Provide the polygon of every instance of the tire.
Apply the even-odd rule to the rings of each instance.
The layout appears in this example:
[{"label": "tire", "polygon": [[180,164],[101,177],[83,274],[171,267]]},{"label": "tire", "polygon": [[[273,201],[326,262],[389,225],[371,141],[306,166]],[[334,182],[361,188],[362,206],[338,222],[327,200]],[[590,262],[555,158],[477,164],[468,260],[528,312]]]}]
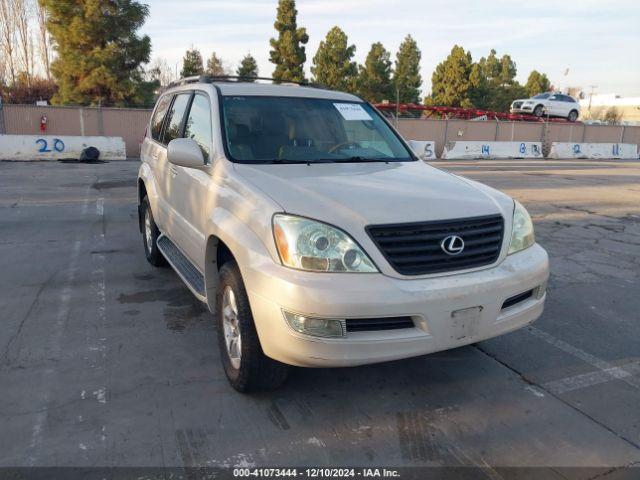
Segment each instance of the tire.
[{"label": "tire", "polygon": [[158,248],[157,244],[157,240],[160,235],[160,231],[155,223],[149,202],[147,196],[145,196],[142,201],[141,210],[142,233],[145,255],[148,262],[155,267],[166,265],[166,260]]},{"label": "tire", "polygon": [[543,105],[538,105],[534,108],[533,113],[533,115],[537,117],[542,117],[544,113],[544,109]]},{"label": "tire", "polygon": [[572,110],[569,114],[567,118],[569,122],[575,122],[577,119],[579,115],[579,114],[576,110]]},{"label": "tire", "polygon": [[256,330],[248,299],[238,266],[234,261],[228,261],[220,268],[219,279],[216,297],[216,319],[217,333],[221,359],[225,373],[232,387],[240,392],[245,393],[276,389],[285,382],[288,374],[289,367],[266,356],[263,351]]}]

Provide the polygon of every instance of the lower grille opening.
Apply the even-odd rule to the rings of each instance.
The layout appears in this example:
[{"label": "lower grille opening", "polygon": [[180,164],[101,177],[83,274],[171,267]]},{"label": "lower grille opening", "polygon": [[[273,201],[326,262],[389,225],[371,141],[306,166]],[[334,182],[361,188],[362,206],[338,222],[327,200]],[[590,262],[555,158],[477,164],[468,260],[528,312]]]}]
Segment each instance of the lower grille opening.
[{"label": "lower grille opening", "polygon": [[509,308],[530,298],[533,297],[534,289],[527,291],[509,298],[503,303],[502,308],[503,309]]},{"label": "lower grille opening", "polygon": [[402,329],[412,328],[415,326],[411,317],[405,316],[398,317],[366,318],[350,319],[346,319],[346,328],[347,332],[376,331]]}]

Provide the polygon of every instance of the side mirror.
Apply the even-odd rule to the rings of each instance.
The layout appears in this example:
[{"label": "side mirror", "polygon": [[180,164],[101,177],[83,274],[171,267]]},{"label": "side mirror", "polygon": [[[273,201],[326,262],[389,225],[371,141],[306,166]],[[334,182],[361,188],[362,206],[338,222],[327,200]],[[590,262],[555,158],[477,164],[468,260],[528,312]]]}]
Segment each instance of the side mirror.
[{"label": "side mirror", "polygon": [[188,168],[201,168],[205,166],[205,163],[203,155],[199,145],[193,139],[187,138],[178,138],[169,142],[167,156],[169,163]]}]

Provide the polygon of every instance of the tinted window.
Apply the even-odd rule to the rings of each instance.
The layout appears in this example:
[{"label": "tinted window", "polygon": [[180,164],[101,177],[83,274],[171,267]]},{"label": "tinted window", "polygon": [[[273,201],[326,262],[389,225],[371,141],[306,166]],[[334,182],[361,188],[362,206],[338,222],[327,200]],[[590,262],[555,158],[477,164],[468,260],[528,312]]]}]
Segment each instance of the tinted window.
[{"label": "tinted window", "polygon": [[546,99],[550,97],[550,94],[548,93],[542,93],[544,94],[539,94],[534,96],[533,98],[538,99]]},{"label": "tinted window", "polygon": [[191,93],[186,93],[177,95],[168,113],[162,143],[167,144],[172,140],[181,137],[181,131],[182,121],[187,108]]},{"label": "tinted window", "polygon": [[574,103],[575,101],[572,97],[565,95],[563,95],[563,100],[566,102]]},{"label": "tinted window", "polygon": [[413,161],[409,152],[377,112],[366,103],[310,98],[241,96],[229,96],[223,98],[223,109],[226,143],[231,159],[246,162],[309,162],[374,161]]},{"label": "tinted window", "polygon": [[212,132],[211,115],[209,103],[209,98],[203,94],[196,94],[193,100],[187,121],[186,120],[184,137],[193,139],[197,142],[201,149],[206,163],[210,163],[213,140],[212,142]]},{"label": "tinted window", "polygon": [[172,97],[169,95],[165,95],[160,99],[158,103],[151,122],[151,135],[154,140],[160,141],[160,137],[162,130],[163,121],[168,108]]}]

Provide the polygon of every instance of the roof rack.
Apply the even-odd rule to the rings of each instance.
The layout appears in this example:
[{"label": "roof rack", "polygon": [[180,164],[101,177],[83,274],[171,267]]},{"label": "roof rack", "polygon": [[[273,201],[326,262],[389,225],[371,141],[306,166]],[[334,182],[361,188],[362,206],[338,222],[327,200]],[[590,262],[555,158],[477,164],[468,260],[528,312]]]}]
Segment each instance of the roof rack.
[{"label": "roof rack", "polygon": [[191,83],[203,83],[226,82],[237,82],[239,83],[244,82],[267,81],[277,84],[301,86],[312,86],[311,82],[305,81],[301,82],[285,81],[280,80],[268,77],[256,77],[242,76],[222,75],[218,76],[204,75],[195,76],[185,77],[170,83],[168,86],[169,88],[184,85]]}]

